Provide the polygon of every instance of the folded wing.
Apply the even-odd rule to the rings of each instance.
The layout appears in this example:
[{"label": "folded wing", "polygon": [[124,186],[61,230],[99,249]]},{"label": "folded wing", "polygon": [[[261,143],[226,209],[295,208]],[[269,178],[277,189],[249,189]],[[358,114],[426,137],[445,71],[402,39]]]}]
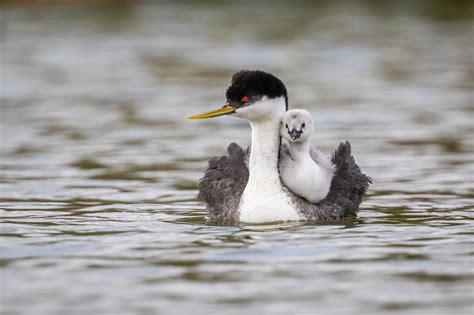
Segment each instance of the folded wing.
[{"label": "folded wing", "polygon": [[240,146],[235,143],[231,143],[227,149],[228,155],[211,158],[202,178],[199,183],[199,193],[198,198],[206,202],[208,211],[207,220],[224,223],[238,222],[238,206],[249,177],[249,173],[246,161],[249,149],[243,150]]}]

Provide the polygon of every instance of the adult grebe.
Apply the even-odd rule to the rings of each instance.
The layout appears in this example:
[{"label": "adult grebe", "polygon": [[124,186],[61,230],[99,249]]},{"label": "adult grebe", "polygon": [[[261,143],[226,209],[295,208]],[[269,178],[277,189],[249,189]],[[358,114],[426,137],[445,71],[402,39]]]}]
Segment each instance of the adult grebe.
[{"label": "adult grebe", "polygon": [[207,219],[212,222],[229,224],[238,222],[253,223],[262,223],[280,221],[299,221],[303,220],[322,221],[338,220],[356,215],[359,206],[370,182],[370,178],[363,174],[352,156],[349,142],[341,143],[332,158],[335,170],[329,193],[324,199],[315,204],[311,203],[295,194],[282,184],[278,170],[280,139],[280,125],[282,116],[288,108],[287,90],[283,82],[271,74],[261,71],[244,71],[234,73],[230,87],[226,91],[227,102],[222,108],[203,114],[193,116],[188,119],[210,118],[225,115],[231,115],[249,120],[252,129],[251,140],[251,148],[244,151],[241,147],[234,143],[229,144],[227,151],[229,155],[211,158],[207,169],[199,184],[199,198],[207,203]]}]

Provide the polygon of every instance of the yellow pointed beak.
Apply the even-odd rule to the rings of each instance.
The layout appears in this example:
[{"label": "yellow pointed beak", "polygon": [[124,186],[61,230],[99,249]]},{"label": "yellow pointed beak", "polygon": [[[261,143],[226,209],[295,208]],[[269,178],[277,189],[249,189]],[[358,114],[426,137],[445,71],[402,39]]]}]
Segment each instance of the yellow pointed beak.
[{"label": "yellow pointed beak", "polygon": [[216,110],[201,114],[195,115],[187,118],[191,120],[211,118],[219,116],[226,115],[233,113],[234,113],[237,108],[237,107],[232,106],[228,105],[226,105],[221,108]]}]

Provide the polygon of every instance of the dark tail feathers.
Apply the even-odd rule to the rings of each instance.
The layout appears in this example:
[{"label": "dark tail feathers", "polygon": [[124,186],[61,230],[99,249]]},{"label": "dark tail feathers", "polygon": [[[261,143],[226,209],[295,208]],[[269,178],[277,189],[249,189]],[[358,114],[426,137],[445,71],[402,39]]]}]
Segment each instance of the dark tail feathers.
[{"label": "dark tail feathers", "polygon": [[351,154],[351,145],[347,140],[345,143],[341,143],[333,155],[332,160],[336,168],[334,176],[331,185],[330,191],[328,195],[322,202],[336,204],[343,208],[347,215],[347,216],[356,215],[358,209],[363,197],[367,191],[369,186],[372,182],[371,178],[364,174],[356,163],[354,158]]}]

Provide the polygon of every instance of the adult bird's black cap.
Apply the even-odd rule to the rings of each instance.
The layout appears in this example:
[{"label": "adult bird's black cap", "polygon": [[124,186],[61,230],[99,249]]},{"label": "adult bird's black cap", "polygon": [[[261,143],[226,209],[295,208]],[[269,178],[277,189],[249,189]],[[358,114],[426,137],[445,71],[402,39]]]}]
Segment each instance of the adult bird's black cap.
[{"label": "adult bird's black cap", "polygon": [[226,92],[227,103],[222,108],[210,112],[189,117],[189,119],[199,119],[210,118],[234,113],[238,108],[251,105],[265,96],[271,99],[283,96],[285,98],[286,110],[288,110],[288,96],[286,88],[282,81],[272,74],[259,70],[242,70],[235,73],[232,77],[231,83]]},{"label": "adult bird's black cap", "polygon": [[234,103],[240,102],[243,97],[247,96],[251,99],[254,98],[259,98],[266,96],[271,99],[283,96],[285,97],[286,106],[288,107],[288,97],[286,88],[282,81],[272,74],[258,70],[242,70],[235,73],[232,77],[231,86],[227,89],[226,96],[228,101]]}]

